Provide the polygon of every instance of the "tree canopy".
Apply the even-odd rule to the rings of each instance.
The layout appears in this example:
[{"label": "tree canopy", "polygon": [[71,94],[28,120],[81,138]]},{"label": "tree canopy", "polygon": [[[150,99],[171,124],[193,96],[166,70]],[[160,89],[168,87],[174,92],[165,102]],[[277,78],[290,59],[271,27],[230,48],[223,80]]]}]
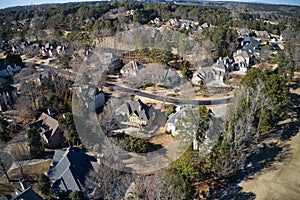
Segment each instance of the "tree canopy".
[{"label": "tree canopy", "polygon": [[41,136],[40,135],[35,127],[33,127],[27,131],[28,135],[28,141],[30,149],[30,152],[31,158],[40,158],[44,156],[45,151],[44,146],[41,140]]}]

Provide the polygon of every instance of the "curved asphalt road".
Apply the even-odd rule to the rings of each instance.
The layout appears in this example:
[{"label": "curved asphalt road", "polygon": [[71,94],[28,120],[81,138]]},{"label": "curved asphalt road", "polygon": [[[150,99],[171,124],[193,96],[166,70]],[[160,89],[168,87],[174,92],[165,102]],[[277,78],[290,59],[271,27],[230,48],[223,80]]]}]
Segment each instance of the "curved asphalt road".
[{"label": "curved asphalt road", "polygon": [[[202,105],[215,105],[226,104],[230,102],[231,98],[214,99],[210,100],[183,100],[175,98],[159,96],[159,95],[152,94],[140,91],[140,90],[133,89],[126,87],[110,83],[106,83],[107,87],[111,87],[115,90],[122,91],[131,94],[155,100],[162,101],[170,103],[179,105],[180,104]],[[44,71],[49,70],[54,70],[58,72],[60,74],[69,78],[73,78],[75,81],[75,79],[77,75],[76,73],[70,72],[64,69],[56,68],[49,66],[41,64],[40,63],[40,68],[44,68]],[[18,83],[36,78],[38,78],[40,73],[36,73],[26,77],[22,77],[22,80],[15,81],[14,84]],[[34,64],[35,63],[29,62],[26,63]]]},{"label": "curved asphalt road", "polygon": [[160,96],[158,95],[151,94],[137,90],[110,83],[107,83],[106,85],[113,88],[115,90],[123,91],[124,92],[129,93],[143,97],[160,101],[164,101],[169,103],[178,104],[183,104],[202,105],[215,105],[226,104],[230,102],[231,100],[231,98],[227,98],[208,100],[184,100],[173,98]]}]

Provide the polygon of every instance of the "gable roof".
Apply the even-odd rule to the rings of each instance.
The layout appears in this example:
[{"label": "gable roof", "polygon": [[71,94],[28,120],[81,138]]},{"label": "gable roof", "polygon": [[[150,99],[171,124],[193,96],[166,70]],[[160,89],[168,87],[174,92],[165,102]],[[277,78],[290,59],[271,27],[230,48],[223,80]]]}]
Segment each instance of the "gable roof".
[{"label": "gable roof", "polygon": [[252,37],[245,37],[242,42],[242,44],[243,48],[248,45],[252,45],[250,46],[254,48],[259,48],[260,43],[258,43],[260,42],[256,40]]},{"label": "gable roof", "polygon": [[80,90],[79,88],[81,94],[85,101],[86,100],[93,100],[98,96],[104,96],[104,95],[103,91],[98,89],[95,85],[84,85],[80,86]]},{"label": "gable roof", "polygon": [[84,182],[85,177],[88,172],[93,169],[92,162],[98,161],[93,157],[89,156],[77,148],[68,148],[66,151],[56,150],[53,159],[53,166],[50,166],[48,173],[49,178],[53,181],[53,187],[55,194],[66,193],[77,190],[79,191],[82,190],[82,186]]},{"label": "gable roof", "polygon": [[162,66],[155,63],[150,63],[143,65],[146,67],[139,70],[138,75],[139,79],[142,79],[144,83],[149,83],[149,81],[153,83],[157,83],[166,87],[175,87],[180,85],[181,81],[181,79],[177,72],[174,69],[170,68],[166,68]]},{"label": "gable roof", "polygon": [[84,102],[88,108],[90,112],[92,112],[96,109],[104,105],[105,103],[105,95],[103,91],[98,89],[95,85],[83,85],[79,87],[79,89],[77,95],[82,98]]},{"label": "gable roof", "polygon": [[[223,78],[222,78],[225,71],[225,69],[224,69],[224,73],[222,69],[220,70],[219,68],[211,67],[199,67],[198,71],[197,72],[193,74],[192,83],[197,84],[199,84],[202,80],[202,82],[207,83],[211,82],[215,80],[221,80],[223,83]],[[225,65],[223,63],[224,68],[225,68]]]},{"label": "gable roof", "polygon": [[151,117],[153,113],[153,109],[152,105],[149,106],[145,104],[139,99],[137,101],[131,100],[128,101],[122,105],[117,109],[117,113],[126,114],[130,115],[134,113],[139,119],[145,120],[149,120]]},{"label": "gable roof", "polygon": [[125,65],[124,66],[122,69],[125,69],[137,71],[142,68],[142,65],[138,64],[139,63],[133,60],[129,62]]},{"label": "gable roof", "polygon": [[247,36],[251,34],[251,30],[248,28],[239,28],[241,29],[237,29],[237,33],[242,36]]},{"label": "gable roof", "polygon": [[214,63],[212,67],[217,70],[222,70],[220,71],[224,72],[230,68],[231,68],[231,67],[234,62],[233,63],[233,58],[231,57],[223,57],[225,58],[220,57],[219,58],[216,63]]},{"label": "gable roof", "polygon": [[[237,56],[241,56],[245,59],[249,59],[250,57],[248,51],[242,50],[238,50],[235,52],[234,53],[233,55],[235,59]],[[235,61],[236,63],[236,60]]]},{"label": "gable roof", "polygon": [[119,57],[113,53],[109,52],[107,52],[102,55],[103,56],[102,60],[103,59],[104,64],[108,65],[109,68],[113,62],[119,61]]},{"label": "gable roof", "polygon": [[28,188],[23,191],[19,191],[21,190],[16,189],[16,194],[10,199],[13,200],[41,200],[41,199],[34,191],[31,187]]},{"label": "gable roof", "polygon": [[46,135],[45,136],[48,140],[54,135],[57,130],[59,130],[59,125],[58,121],[45,113],[42,113],[40,117],[39,117],[37,121],[29,125],[31,127],[29,128],[36,127],[42,134]]},{"label": "gable roof", "polygon": [[14,194],[5,196],[2,196],[0,199],[9,200],[41,200],[41,199],[34,191],[31,187],[29,187],[24,190],[23,191],[19,189],[16,189]]},{"label": "gable roof", "polygon": [[120,71],[123,76],[136,76],[138,71],[142,69],[143,67],[142,65],[138,64],[139,63],[133,60],[131,61],[125,65],[124,65]]},{"label": "gable roof", "polygon": [[175,113],[173,113],[170,115],[168,120],[167,123],[174,124],[172,125],[177,126],[179,124],[179,120],[183,117],[184,117],[184,113],[186,112],[187,108],[188,107],[185,107],[181,109]]},{"label": "gable roof", "polygon": [[256,31],[256,36],[261,38],[270,39],[271,36],[270,35],[267,31],[263,30],[265,31]]}]

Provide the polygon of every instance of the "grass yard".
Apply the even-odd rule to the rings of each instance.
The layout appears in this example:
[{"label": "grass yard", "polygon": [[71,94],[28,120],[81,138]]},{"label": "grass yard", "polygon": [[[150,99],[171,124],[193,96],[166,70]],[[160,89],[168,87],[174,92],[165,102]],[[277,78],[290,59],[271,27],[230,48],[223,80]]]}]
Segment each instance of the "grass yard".
[{"label": "grass yard", "polygon": [[[29,164],[23,167],[24,168],[25,180],[29,182],[26,183],[30,186],[37,192],[37,179],[39,174],[42,174],[47,173],[49,167],[51,163],[51,159],[46,161],[38,163],[30,164]],[[16,168],[11,170],[7,173],[12,181],[13,182],[9,183],[8,182],[5,176],[0,179],[0,194],[9,194],[14,193],[15,188],[20,188],[20,185],[18,181],[22,178],[22,177],[18,168]]]}]

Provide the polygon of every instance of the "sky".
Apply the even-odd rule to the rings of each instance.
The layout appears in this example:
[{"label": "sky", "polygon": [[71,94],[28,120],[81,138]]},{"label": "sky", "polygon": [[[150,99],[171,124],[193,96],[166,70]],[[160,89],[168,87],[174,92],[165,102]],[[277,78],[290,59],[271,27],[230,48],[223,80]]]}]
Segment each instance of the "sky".
[{"label": "sky", "polygon": [[[94,1],[92,0],[0,0],[0,8],[13,7],[13,6],[26,5],[33,5],[47,3],[62,3],[71,2],[75,2]],[[255,1],[247,0],[217,0],[220,1],[225,1],[244,2],[260,2],[277,4],[296,5],[300,6],[300,0],[253,0]]]}]

